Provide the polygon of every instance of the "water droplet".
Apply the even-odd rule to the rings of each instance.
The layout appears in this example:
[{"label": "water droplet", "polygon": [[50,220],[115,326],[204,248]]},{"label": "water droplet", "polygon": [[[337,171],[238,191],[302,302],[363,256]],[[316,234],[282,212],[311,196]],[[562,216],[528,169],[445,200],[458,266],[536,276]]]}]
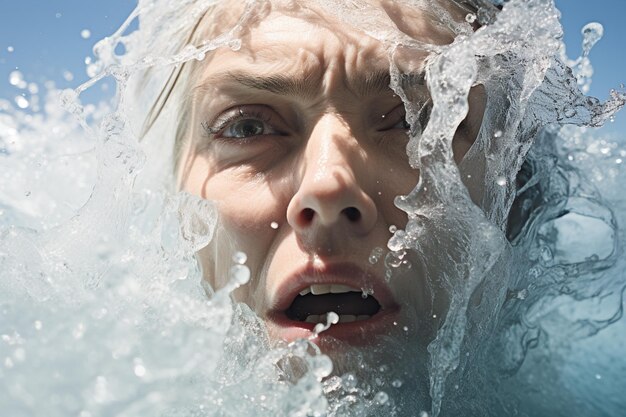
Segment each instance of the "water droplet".
[{"label": "water droplet", "polygon": [[19,108],[24,109],[28,108],[30,103],[29,102],[26,98],[20,95],[21,96],[16,96],[14,100],[16,104]]},{"label": "water droplet", "polygon": [[247,260],[247,256],[244,252],[238,251],[233,254],[232,259],[234,263],[241,265],[245,264]]},{"label": "water droplet", "polygon": [[279,226],[277,222],[273,221],[270,223],[270,227],[273,229],[278,229]]},{"label": "water droplet", "polygon": [[328,356],[324,355],[314,357],[311,361],[312,363],[312,371],[318,380],[320,380],[326,377],[331,374],[333,367],[332,362]]},{"label": "water droplet", "polygon": [[501,130],[496,130],[494,133],[494,137],[497,138],[498,138],[502,137],[503,133]]},{"label": "water droplet", "polygon": [[235,265],[231,267],[230,272],[231,281],[238,286],[244,285],[249,281],[250,277],[250,271],[248,267],[244,265]]},{"label": "water droplet", "polygon": [[7,50],[9,53],[14,52],[14,48],[13,46],[9,46],[8,45]]},{"label": "water droplet", "polygon": [[375,247],[370,254],[368,259],[369,263],[373,265],[377,263],[380,259],[384,253],[384,250],[380,247]]},{"label": "water droplet", "polygon": [[472,13],[468,13],[465,17],[466,22],[470,23],[471,24],[475,22],[476,20],[476,15]]},{"label": "water droplet", "polygon": [[502,186],[502,187],[507,185],[507,181],[505,177],[504,177],[501,176],[496,178],[496,183],[498,186]]},{"label": "water droplet", "polygon": [[241,39],[234,39],[228,43],[228,45],[230,48],[230,49],[234,51],[238,51],[241,47],[242,44]]},{"label": "water droplet", "polygon": [[388,282],[390,281],[393,275],[393,273],[391,269],[387,269],[385,272],[385,281]]},{"label": "water droplet", "polygon": [[145,376],[146,372],[146,368],[141,363],[137,363],[134,367],[134,373],[136,376],[141,378],[141,377]]},{"label": "water droplet", "polygon": [[595,377],[598,381],[599,380],[603,378],[602,377],[600,374],[596,374]]},{"label": "water droplet", "polygon": [[38,320],[37,319],[34,323],[34,326],[36,330],[41,330],[42,328],[42,322]]},{"label": "water droplet", "polygon": [[313,338],[317,336],[324,331],[325,331],[330,328],[332,324],[337,324],[339,320],[339,316],[334,312],[331,311],[326,314],[326,323],[319,323],[315,325],[313,332],[314,333],[312,336]]},{"label": "water droplet", "polygon": [[406,254],[406,250],[401,250],[397,251],[389,252],[385,257],[385,266],[389,268],[395,268],[399,267],[402,263],[403,259]]},{"label": "water droplet", "polygon": [[9,83],[14,86],[18,86],[23,80],[23,75],[20,71],[17,70],[13,71],[9,74]]},{"label": "water droplet", "polygon": [[91,37],[91,33],[90,30],[86,29],[83,29],[80,33],[80,34],[83,39],[87,39]]},{"label": "water droplet", "polygon": [[387,395],[384,391],[380,391],[375,395],[374,399],[378,404],[382,405],[386,403],[387,403],[388,399],[389,399],[388,394]]}]

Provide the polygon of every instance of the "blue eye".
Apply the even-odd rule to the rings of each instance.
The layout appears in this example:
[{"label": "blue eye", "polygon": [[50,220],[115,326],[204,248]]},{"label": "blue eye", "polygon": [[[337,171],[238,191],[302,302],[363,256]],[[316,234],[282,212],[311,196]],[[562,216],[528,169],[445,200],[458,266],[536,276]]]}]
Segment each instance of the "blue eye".
[{"label": "blue eye", "polygon": [[227,138],[245,138],[270,134],[277,134],[277,131],[269,126],[262,120],[250,118],[235,121],[226,127],[220,136]]},{"label": "blue eye", "polygon": [[281,126],[280,121],[274,122],[274,118],[278,118],[271,109],[261,106],[243,106],[230,109],[221,115],[211,124],[204,122],[201,125],[208,135],[216,139],[230,139],[232,140],[252,138],[262,136],[283,136],[284,132],[280,131],[274,127],[277,122]]}]

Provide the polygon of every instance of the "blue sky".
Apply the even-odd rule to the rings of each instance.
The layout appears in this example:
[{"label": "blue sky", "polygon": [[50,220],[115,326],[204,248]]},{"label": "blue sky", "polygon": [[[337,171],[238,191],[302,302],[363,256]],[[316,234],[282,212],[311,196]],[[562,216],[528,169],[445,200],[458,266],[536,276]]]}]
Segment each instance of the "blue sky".
[{"label": "blue sky", "polygon": [[[9,74],[17,68],[23,73],[26,80],[40,83],[46,80],[53,80],[58,87],[74,87],[87,79],[84,61],[90,54],[94,42],[114,32],[134,7],[137,0],[0,0],[0,98],[12,99],[22,92],[9,84]],[[594,48],[590,56],[595,69],[595,73],[590,94],[603,99],[607,97],[610,89],[619,87],[621,83],[626,84],[626,26],[623,21],[626,14],[626,0],[556,0],[557,7],[562,11],[562,21],[565,31],[565,39],[569,57],[577,57],[580,52],[581,37],[580,30],[587,22],[596,21],[604,25],[606,35]],[[626,132],[626,111],[616,117],[616,121],[603,129],[612,132]],[[92,91],[84,98],[97,98],[99,91]],[[91,35],[86,39],[80,33],[87,28]],[[68,71],[74,76],[69,80]]]}]

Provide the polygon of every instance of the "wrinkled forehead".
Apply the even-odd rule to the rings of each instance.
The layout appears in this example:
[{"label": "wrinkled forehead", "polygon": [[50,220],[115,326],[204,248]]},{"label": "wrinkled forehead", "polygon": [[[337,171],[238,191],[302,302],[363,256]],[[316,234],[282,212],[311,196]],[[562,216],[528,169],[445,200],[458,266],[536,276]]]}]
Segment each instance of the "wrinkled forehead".
[{"label": "wrinkled forehead", "polygon": [[[258,4],[250,19],[242,27],[242,47],[237,53],[227,50],[219,50],[210,60],[212,70],[226,69],[235,64],[254,70],[269,66],[273,72],[305,72],[316,68],[323,71],[333,66],[357,68],[372,67],[376,70],[389,67],[388,59],[391,48],[401,56],[406,51],[408,70],[414,71],[422,65],[425,57],[443,45],[450,44],[459,33],[471,32],[471,27],[464,20],[465,12],[451,1],[441,0],[392,1],[386,0],[316,0],[273,0]],[[218,6],[201,21],[198,30],[209,38],[237,25],[248,6],[242,0]]]},{"label": "wrinkled forehead", "polygon": [[[454,0],[266,0],[257,2],[254,19],[252,19],[253,27],[265,19],[286,16],[321,27],[334,30],[338,27],[373,34],[381,40],[390,40],[411,39],[421,41],[426,44],[439,45],[450,43],[458,32],[467,30],[468,24],[463,24],[467,10],[463,9]],[[211,32],[233,26],[249,6],[248,2],[240,0],[219,3],[202,24]]]}]

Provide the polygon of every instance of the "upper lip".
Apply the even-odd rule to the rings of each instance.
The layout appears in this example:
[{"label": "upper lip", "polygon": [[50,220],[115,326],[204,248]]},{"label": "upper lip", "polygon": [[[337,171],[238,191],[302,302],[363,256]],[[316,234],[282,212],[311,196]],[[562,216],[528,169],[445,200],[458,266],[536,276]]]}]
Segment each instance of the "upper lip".
[{"label": "upper lip", "polygon": [[280,284],[270,300],[270,310],[276,312],[283,312],[287,310],[301,291],[315,284],[339,284],[374,292],[369,295],[374,296],[383,310],[397,306],[388,286],[383,281],[380,276],[372,271],[365,271],[356,264],[348,262],[316,265],[310,263],[296,271]]}]

